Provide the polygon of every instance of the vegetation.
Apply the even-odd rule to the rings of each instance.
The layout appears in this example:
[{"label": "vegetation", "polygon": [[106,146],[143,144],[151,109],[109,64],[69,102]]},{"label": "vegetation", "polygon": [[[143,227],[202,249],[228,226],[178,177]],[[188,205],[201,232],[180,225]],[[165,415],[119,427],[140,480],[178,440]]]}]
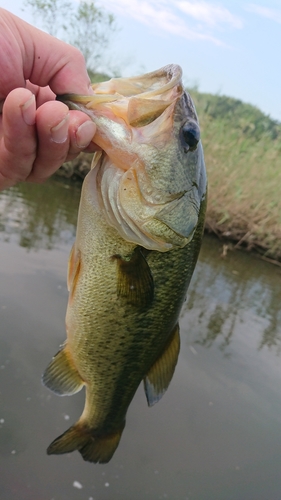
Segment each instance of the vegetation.
[{"label": "vegetation", "polygon": [[111,35],[116,31],[116,26],[114,16],[96,5],[95,1],[81,1],[74,3],[64,0],[24,0],[24,7],[30,10],[36,23],[52,35],[57,37],[77,47],[83,53],[90,76],[96,80],[96,74],[104,69],[104,62],[105,52],[109,44]]},{"label": "vegetation", "polygon": [[281,260],[281,199],[280,195],[281,177],[281,124],[265,115],[257,108],[228,97],[200,93],[191,89],[190,92],[195,103],[200,120],[209,184],[208,208],[206,226],[207,230],[232,240],[239,246],[245,246],[249,249],[256,249],[266,257]]}]

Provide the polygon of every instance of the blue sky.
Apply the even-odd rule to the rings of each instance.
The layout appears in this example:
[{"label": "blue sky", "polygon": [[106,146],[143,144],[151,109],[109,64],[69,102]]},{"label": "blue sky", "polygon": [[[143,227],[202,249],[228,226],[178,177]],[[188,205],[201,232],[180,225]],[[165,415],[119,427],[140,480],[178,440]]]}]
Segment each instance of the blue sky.
[{"label": "blue sky", "polygon": [[[281,120],[281,0],[259,0],[251,2],[237,0],[233,1],[169,0],[100,0],[96,3],[115,14],[119,30],[112,40],[110,59],[115,61],[120,67],[123,75],[129,76],[157,69],[169,63],[178,63],[183,67],[184,81],[189,86],[198,85],[200,91],[223,94],[238,98],[255,105],[275,119]],[[7,0],[2,0],[0,5],[32,23],[32,19],[27,11],[21,11],[22,1],[13,0],[13,5]]]}]

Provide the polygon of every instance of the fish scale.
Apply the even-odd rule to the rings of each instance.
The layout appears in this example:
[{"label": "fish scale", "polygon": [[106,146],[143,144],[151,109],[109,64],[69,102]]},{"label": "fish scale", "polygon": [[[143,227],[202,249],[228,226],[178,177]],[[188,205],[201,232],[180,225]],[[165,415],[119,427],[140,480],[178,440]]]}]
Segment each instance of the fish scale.
[{"label": "fish scale", "polygon": [[[192,102],[183,89],[181,82],[181,70],[177,65],[172,65],[136,79],[117,79],[93,87],[98,96],[66,96],[62,98],[69,106],[87,112],[98,126],[94,140],[104,150],[93,159],[92,168],[83,183],[79,210],[76,240],[70,255],[68,276],[69,296],[66,318],[67,339],[63,347],[53,359],[42,376],[44,384],[59,395],[71,395],[86,386],[86,403],[80,419],[48,447],[48,454],[60,454],[78,450],[86,461],[105,463],[111,459],[117,447],[124,428],[127,410],[142,379],[148,404],[152,406],[162,397],[172,378],[177,361],[180,345],[178,320],[200,249],[205,217],[207,182],[202,147],[199,138],[199,126]],[[136,108],[133,112],[130,106],[131,92],[134,87],[138,89]],[[106,97],[106,88],[116,92],[117,99]],[[131,124],[128,109],[135,117]],[[183,137],[191,138],[190,147]],[[120,126],[125,130],[120,135]],[[119,107],[118,98],[123,102]],[[99,100],[99,88],[102,96]]]}]

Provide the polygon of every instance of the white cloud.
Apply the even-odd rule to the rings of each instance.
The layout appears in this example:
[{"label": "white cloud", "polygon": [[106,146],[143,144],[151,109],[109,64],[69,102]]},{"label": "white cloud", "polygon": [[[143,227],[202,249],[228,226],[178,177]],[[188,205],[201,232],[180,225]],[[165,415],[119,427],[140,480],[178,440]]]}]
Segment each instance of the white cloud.
[{"label": "white cloud", "polygon": [[[210,27],[214,27],[219,23],[227,23],[237,28],[242,26],[241,21],[233,15],[226,9],[202,2],[191,2],[172,0],[107,0],[107,9],[122,16],[130,17],[150,27],[191,40],[203,40],[211,42],[217,45],[225,46],[224,42],[218,38],[210,31]],[[185,14],[188,14],[200,22],[195,24],[189,22]],[[208,30],[205,28],[208,24]]]},{"label": "white cloud", "polygon": [[230,12],[229,10],[222,6],[203,1],[191,1],[184,0],[180,1],[177,1],[176,4],[183,12],[192,17],[201,23],[205,23],[209,25],[214,27],[220,24],[226,24],[230,25],[234,28],[239,29],[243,27],[243,23],[241,19]]},{"label": "white cloud", "polygon": [[274,21],[281,24],[281,9],[277,9],[266,7],[261,6],[254,4],[251,4],[247,5],[246,10],[247,10],[254,13],[266,18]]}]

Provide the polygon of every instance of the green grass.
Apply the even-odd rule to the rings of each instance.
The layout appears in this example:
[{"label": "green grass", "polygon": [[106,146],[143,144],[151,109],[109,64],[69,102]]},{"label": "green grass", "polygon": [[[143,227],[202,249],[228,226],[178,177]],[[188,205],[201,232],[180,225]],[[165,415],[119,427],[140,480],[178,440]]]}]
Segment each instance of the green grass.
[{"label": "green grass", "polygon": [[203,94],[191,89],[190,92],[195,103],[200,123],[209,183],[209,192],[206,228],[250,249],[254,248],[267,256],[281,261],[281,124],[269,118],[255,107],[229,97]]}]

